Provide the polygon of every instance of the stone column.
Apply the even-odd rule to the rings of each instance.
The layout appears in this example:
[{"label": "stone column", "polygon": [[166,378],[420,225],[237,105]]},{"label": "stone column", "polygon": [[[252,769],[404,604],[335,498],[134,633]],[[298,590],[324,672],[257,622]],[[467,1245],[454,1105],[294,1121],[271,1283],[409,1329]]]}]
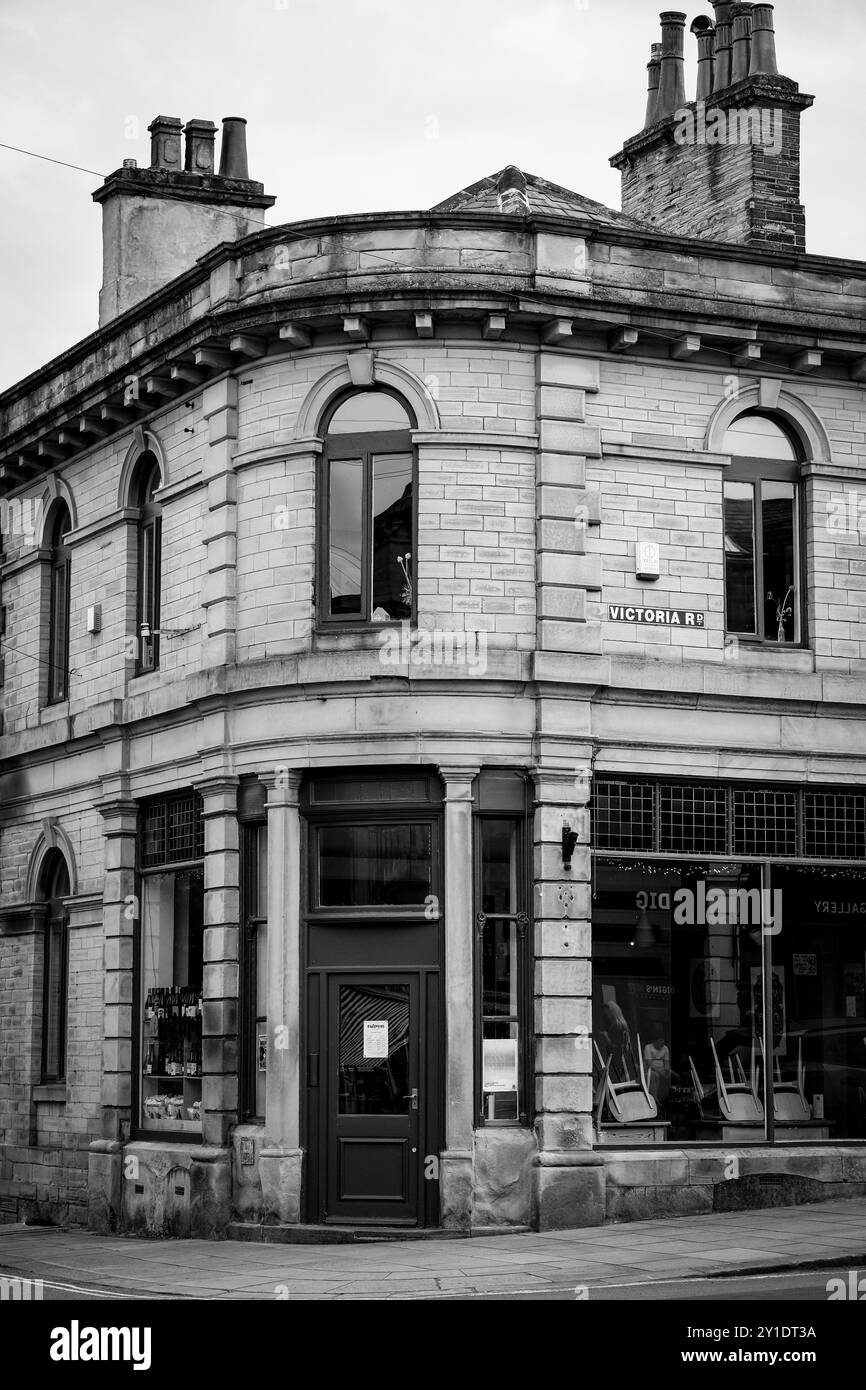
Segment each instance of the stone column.
[{"label": "stone column", "polygon": [[471,1218],[474,1102],[473,878],[472,813],[472,783],[480,768],[439,766],[445,789],[444,879],[445,950],[444,983],[446,1006],[446,1125],[445,1148],[440,1161],[440,1217],[443,1227],[467,1229]]},{"label": "stone column", "polygon": [[239,925],[239,830],[237,816],[238,777],[220,775],[194,783],[202,797],[205,840],[204,871],[204,948],[202,1042],[202,1111],[203,1139],[206,1144],[226,1146],[231,1128],[238,1120]]},{"label": "stone column", "polygon": [[[535,934],[536,1132],[539,1151],[536,1159],[533,1212],[538,1229],[563,1229],[599,1224],[604,1220],[603,1164],[593,1150],[591,1004],[591,910],[589,834],[590,750],[587,746],[574,765],[535,768],[536,804],[534,823]],[[569,869],[563,864],[563,827],[577,834]]]},{"label": "stone column", "polygon": [[129,1137],[132,1096],[134,930],[141,913],[135,890],[137,803],[118,796],[100,803],[105,839],[105,858],[103,900],[104,952],[103,1061],[101,1086],[102,1138],[90,1146],[88,1176],[89,1229],[105,1232],[115,1229],[120,1218],[122,1142]]},{"label": "stone column", "polygon": [[303,772],[280,767],[268,781],[268,1038],[266,1086],[265,1147],[261,1151],[259,1165],[266,1219],[297,1224],[301,1218],[303,1154],[300,1144],[301,1101],[300,970],[301,887],[299,790]]}]

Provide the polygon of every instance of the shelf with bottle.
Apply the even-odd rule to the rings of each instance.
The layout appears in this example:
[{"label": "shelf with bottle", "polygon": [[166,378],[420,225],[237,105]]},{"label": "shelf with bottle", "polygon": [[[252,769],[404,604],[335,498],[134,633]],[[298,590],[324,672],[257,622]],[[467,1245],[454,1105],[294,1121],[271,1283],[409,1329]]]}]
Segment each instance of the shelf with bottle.
[{"label": "shelf with bottle", "polygon": [[202,1043],[201,1032],[201,999],[194,990],[183,987],[150,989],[145,999],[142,1071],[142,1119],[147,1128],[201,1132]]}]

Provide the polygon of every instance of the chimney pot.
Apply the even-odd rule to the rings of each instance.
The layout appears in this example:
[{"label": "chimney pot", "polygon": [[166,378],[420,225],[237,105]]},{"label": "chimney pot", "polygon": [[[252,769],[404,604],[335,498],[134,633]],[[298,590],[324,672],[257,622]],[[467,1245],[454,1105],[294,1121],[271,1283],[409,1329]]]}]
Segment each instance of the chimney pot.
[{"label": "chimney pot", "polygon": [[731,84],[734,85],[747,79],[749,75],[752,23],[752,6],[748,4],[739,4],[734,7],[731,70]]},{"label": "chimney pot", "polygon": [[221,155],[218,175],[223,178],[249,181],[246,141],[246,119],[237,117],[224,117],[222,121]]},{"label": "chimney pot", "polygon": [[662,45],[654,42],[651,46],[651,60],[647,66],[648,74],[648,94],[645,124],[644,128],[648,129],[658,120],[658,102]]},{"label": "chimney pot", "polygon": [[712,20],[705,16],[698,16],[691,25],[691,32],[696,35],[698,46],[698,63],[696,100],[705,102],[713,90],[715,43],[715,27]]},{"label": "chimney pot", "polygon": [[778,75],[773,14],[774,6],[770,4],[755,4],[752,13],[752,36],[749,75]]},{"label": "chimney pot", "polygon": [[732,0],[714,0],[713,6],[716,18],[715,61],[713,92],[727,89],[731,84],[731,57],[733,4]]},{"label": "chimney pot", "polygon": [[192,118],[184,127],[185,139],[185,152],[184,167],[185,171],[203,175],[214,175],[214,147],[216,127],[213,122],[196,118]]},{"label": "chimney pot", "polygon": [[148,128],[151,138],[151,168],[180,171],[181,165],[181,137],[182,123],[179,118],[160,116],[156,116]]},{"label": "chimney pot", "polygon": [[129,168],[133,169],[137,168],[137,159],[133,158],[124,158],[122,164],[123,168]]},{"label": "chimney pot", "polygon": [[672,118],[677,111],[685,105],[684,61],[684,32],[686,17],[685,13],[667,11],[660,14],[662,29],[662,46],[657,121]]}]

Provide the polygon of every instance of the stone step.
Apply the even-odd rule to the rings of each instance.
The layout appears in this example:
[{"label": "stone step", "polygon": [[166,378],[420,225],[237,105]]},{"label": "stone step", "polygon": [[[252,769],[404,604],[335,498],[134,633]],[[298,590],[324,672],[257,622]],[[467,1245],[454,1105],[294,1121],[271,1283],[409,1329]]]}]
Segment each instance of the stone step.
[{"label": "stone step", "polygon": [[250,1222],[231,1222],[226,1229],[226,1239],[247,1242],[299,1244],[379,1243],[393,1241],[462,1239],[487,1235],[519,1234],[529,1231],[527,1226],[487,1227],[470,1232],[439,1228],[312,1225],[265,1224]]}]

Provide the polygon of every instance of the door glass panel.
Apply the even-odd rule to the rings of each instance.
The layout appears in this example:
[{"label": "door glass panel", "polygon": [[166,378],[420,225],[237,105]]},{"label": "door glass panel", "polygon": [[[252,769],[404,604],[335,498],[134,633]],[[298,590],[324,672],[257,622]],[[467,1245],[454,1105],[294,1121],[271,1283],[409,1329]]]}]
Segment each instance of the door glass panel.
[{"label": "door glass panel", "polygon": [[413,498],[412,457],[410,453],[373,455],[373,621],[411,618],[413,592],[411,567]]},{"label": "door glass panel", "polygon": [[765,619],[765,637],[767,641],[790,642],[796,641],[796,593],[794,585],[795,561],[795,485],[789,482],[764,480],[761,485],[763,540],[763,564]]},{"label": "door glass panel", "polygon": [[724,487],[725,569],[727,628],[732,632],[754,634],[756,630],[755,620],[754,531],[754,489],[752,484],[745,482],[726,482]]},{"label": "door glass panel", "polygon": [[362,515],[363,467],[361,459],[333,461],[330,465],[329,520],[329,557],[330,611],[332,615],[360,614],[363,535]]},{"label": "door glass panel", "polygon": [[411,1100],[409,1081],[409,1035],[410,1005],[408,984],[366,986],[340,985],[339,997],[339,1113],[347,1115],[409,1114]]},{"label": "door glass panel", "polygon": [[481,822],[482,903],[482,909],[487,915],[517,913],[517,883],[516,826],[513,821],[486,819]]},{"label": "door glass panel", "polygon": [[402,905],[423,906],[431,890],[431,829],[426,823],[405,825],[331,826],[319,827],[319,887],[318,904],[323,907],[340,906],[366,907],[381,905]]}]

